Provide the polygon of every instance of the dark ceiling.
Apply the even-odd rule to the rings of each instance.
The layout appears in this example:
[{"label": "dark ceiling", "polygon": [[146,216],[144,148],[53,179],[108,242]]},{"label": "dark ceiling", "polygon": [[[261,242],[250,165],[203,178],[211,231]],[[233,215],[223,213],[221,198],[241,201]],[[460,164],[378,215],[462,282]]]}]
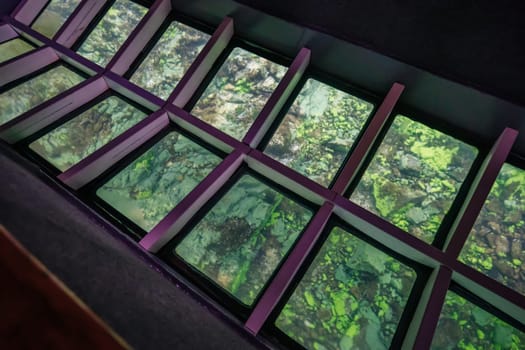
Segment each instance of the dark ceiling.
[{"label": "dark ceiling", "polygon": [[382,0],[287,0],[238,0],[237,2],[262,10],[268,13],[371,49],[409,64],[476,88],[525,106],[525,26],[523,20],[525,13],[525,1],[442,0],[418,1]]}]

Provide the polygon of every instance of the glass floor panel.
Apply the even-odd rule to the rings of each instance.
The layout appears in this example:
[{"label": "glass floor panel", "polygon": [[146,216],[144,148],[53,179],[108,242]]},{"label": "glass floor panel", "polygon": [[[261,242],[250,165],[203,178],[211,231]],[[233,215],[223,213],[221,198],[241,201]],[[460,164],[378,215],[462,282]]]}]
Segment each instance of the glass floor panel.
[{"label": "glass floor panel", "polygon": [[96,193],[102,199],[143,229],[148,232],[161,220],[220,163],[221,158],[177,132],[171,132],[163,138],[142,155],[99,188]]},{"label": "glass floor panel", "polygon": [[431,346],[431,350],[450,350],[454,349],[469,350],[517,350],[525,348],[525,333],[518,330],[502,320],[453,292],[449,291],[446,297],[445,302]]},{"label": "glass floor panel", "polygon": [[144,112],[115,96],[111,96],[43,136],[29,145],[31,149],[59,169],[63,171],[80,161],[134,125],[146,116]]},{"label": "glass floor panel", "polygon": [[5,42],[0,43],[0,63],[2,63],[20,55],[21,55],[34,49],[34,47],[30,44],[24,40],[19,38],[15,38]]},{"label": "glass floor panel", "polygon": [[431,243],[445,215],[448,211],[471,167],[477,155],[477,149],[454,138],[398,114],[350,199],[354,202],[378,215],[427,243]]},{"label": "glass floor panel", "polygon": [[478,217],[460,256],[459,260],[525,295],[525,170],[513,166],[509,164],[504,164]]},{"label": "glass floor panel", "polygon": [[411,291],[417,276],[415,271],[385,253],[338,227],[334,227],[329,236],[290,298],[277,318],[275,324],[282,331],[307,349],[369,349],[380,350],[389,348]]},{"label": "glass floor panel", "polygon": [[0,124],[7,122],[76,85],[83,81],[83,77],[64,66],[60,65],[19,84],[12,88],[0,94]]},{"label": "glass floor panel", "polygon": [[268,155],[326,187],[330,184],[353,144],[373,109],[372,104],[313,79],[308,79],[298,96],[286,115],[264,151]]},{"label": "glass floor panel", "polygon": [[115,2],[87,38],[82,44],[77,51],[79,54],[101,66],[106,66],[146,13],[148,9],[129,0],[116,0]]},{"label": "glass floor panel", "polygon": [[53,37],[79,4],[80,4],[81,0],[51,0],[50,2],[32,25],[32,28],[49,38]]},{"label": "glass floor panel", "polygon": [[210,35],[178,22],[173,22],[162,35],[157,43],[152,50],[131,77],[130,81],[140,86],[163,99],[167,99],[182,77],[191,64],[195,59],[210,37]]},{"label": "glass floor panel", "polygon": [[206,89],[192,110],[192,114],[198,117],[233,137],[241,140],[248,130],[260,112],[285,73],[287,68],[238,47],[233,49],[228,57]]},{"label": "glass floor panel", "polygon": [[173,253],[179,256],[197,269],[244,304],[251,305],[311,218],[313,212],[292,200],[253,177],[244,174],[191,231],[175,249]]}]

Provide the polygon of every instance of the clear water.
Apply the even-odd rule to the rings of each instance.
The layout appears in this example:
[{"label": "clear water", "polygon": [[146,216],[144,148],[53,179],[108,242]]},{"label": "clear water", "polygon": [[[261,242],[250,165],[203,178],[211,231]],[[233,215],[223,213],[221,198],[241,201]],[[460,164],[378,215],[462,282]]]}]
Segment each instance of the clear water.
[{"label": "clear water", "polygon": [[102,199],[146,231],[150,230],[159,222],[201,181],[220,163],[221,158],[177,132],[171,132],[143,154],[98,189],[96,193]]},{"label": "clear water", "polygon": [[506,163],[502,168],[478,217],[460,256],[459,260],[525,295],[525,170],[516,167]]},{"label": "clear water", "polygon": [[264,106],[286,71],[286,67],[282,66],[238,47],[232,51],[192,110],[192,114],[196,116],[233,137],[238,139],[242,139]]},{"label": "clear water", "polygon": [[148,9],[130,0],[116,0],[112,6],[82,44],[77,51],[79,54],[101,66],[106,66],[146,13]]},{"label": "clear water", "polygon": [[276,320],[275,325],[286,334],[307,349],[362,349],[383,350],[389,347],[416,278],[415,271],[388,255],[340,228],[336,227],[331,231],[329,236],[290,298]]},{"label": "clear water", "polygon": [[235,184],[189,233],[173,252],[196,268],[208,278],[244,304],[251,305],[291,247],[312,216],[312,212],[303,206],[249,175],[244,175]]},{"label": "clear water", "polygon": [[206,43],[210,36],[207,34],[178,22],[173,22],[166,30],[152,50],[132,76],[130,81],[140,86],[163,99],[167,99],[184,74]]},{"label": "clear water", "polygon": [[447,294],[445,302],[432,343],[431,350],[451,350],[455,349],[468,350],[517,350],[525,348],[525,333],[521,332],[505,322],[455,293],[450,290]]},{"label": "clear water", "polygon": [[35,30],[48,37],[51,38],[57,33],[60,28],[80,3],[82,0],[51,0],[42,13],[38,17],[31,27]]},{"label": "clear water", "polygon": [[0,94],[0,124],[7,122],[65,91],[78,84],[85,79],[78,74],[64,66],[57,66],[15,86],[12,88]]},{"label": "clear water", "polygon": [[23,40],[19,38],[15,38],[5,42],[0,43],[0,63],[2,63],[30,51],[34,49],[32,45]]},{"label": "clear water", "polygon": [[313,79],[308,79],[304,86],[263,152],[304,175],[325,186],[329,185],[345,158],[373,109],[373,105],[363,100],[322,83]]},{"label": "clear water", "polygon": [[427,243],[431,243],[445,215],[448,211],[471,167],[477,155],[477,149],[452,137],[403,116],[397,115],[370,164],[350,198],[354,202],[376,214]]},{"label": "clear water", "polygon": [[29,147],[61,171],[65,170],[77,163],[134,125],[146,116],[144,112],[115,96],[111,96],[104,100],[30,144]]}]

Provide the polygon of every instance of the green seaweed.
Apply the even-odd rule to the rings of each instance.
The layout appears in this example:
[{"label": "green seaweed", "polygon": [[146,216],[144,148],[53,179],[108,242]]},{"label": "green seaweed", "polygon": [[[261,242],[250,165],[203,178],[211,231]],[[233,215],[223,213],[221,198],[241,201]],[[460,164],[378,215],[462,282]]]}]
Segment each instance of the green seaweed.
[{"label": "green seaweed", "polygon": [[68,17],[72,14],[76,7],[80,4],[81,0],[51,0],[44,10],[30,27],[51,39],[56,34]]},{"label": "green seaweed", "polygon": [[287,68],[240,48],[236,47],[232,51],[204,92],[192,110],[192,114],[198,117],[217,128],[235,138],[242,139],[262,109],[281,79]]},{"label": "green seaweed", "polygon": [[34,49],[34,47],[30,44],[24,40],[19,38],[16,38],[0,43],[0,63],[2,63],[21,55]]},{"label": "green seaweed", "polygon": [[83,77],[62,65],[59,65],[15,86],[9,90],[5,91],[0,94],[0,105],[2,108],[0,111],[0,125],[28,111],[46,101],[56,96],[83,81]]},{"label": "green seaweed", "polygon": [[492,188],[460,254],[459,260],[525,295],[525,265],[521,262],[525,261],[525,249],[524,245],[525,237],[525,170],[515,167],[505,162]]},{"label": "green seaweed", "polygon": [[388,348],[415,279],[415,272],[403,264],[338,227],[330,232],[326,241],[277,318],[275,324],[279,329],[306,348],[344,349],[384,349]]},{"label": "green seaweed", "polygon": [[165,100],[170,94],[203,47],[210,36],[195,29],[175,21],[170,24],[157,43],[141,64],[133,74],[130,81],[140,86]]},{"label": "green seaweed", "polygon": [[[30,148],[60,170],[64,171],[100,148],[118,136],[144,118],[147,114],[115,96],[110,96],[77,116],[46,134],[30,144]],[[86,137],[87,133],[92,137]]]},{"label": "green seaweed", "polygon": [[397,115],[370,164],[350,197],[351,200],[371,211],[411,234],[427,242],[431,243],[467,174],[477,154],[476,149],[460,141],[401,115]]},{"label": "green seaweed", "polygon": [[173,252],[179,256],[245,305],[251,305],[262,289],[282,259],[287,253],[312,216],[311,211],[249,175],[243,175],[178,245]]},{"label": "green seaweed", "polygon": [[272,137],[264,152],[279,161],[325,186],[329,185],[351,148],[373,108],[372,104],[313,79],[308,79]]},{"label": "green seaweed", "polygon": [[177,132],[171,132],[149,149],[137,159],[109,180],[96,191],[97,195],[102,199],[146,231],[151,230],[167,214],[202,180],[219,164],[221,158]]},{"label": "green seaweed", "polygon": [[465,349],[486,350],[484,349],[514,350],[521,349],[525,342],[525,333],[519,331],[497,317],[491,314],[475,304],[467,300],[454,292],[450,291],[446,295],[444,306],[439,319],[437,328],[430,348],[434,350]]},{"label": "green seaweed", "polygon": [[128,37],[132,31],[138,24],[147,11],[146,8],[130,0],[116,0],[108,11],[82,44],[77,51],[79,54],[101,66],[106,66]]}]

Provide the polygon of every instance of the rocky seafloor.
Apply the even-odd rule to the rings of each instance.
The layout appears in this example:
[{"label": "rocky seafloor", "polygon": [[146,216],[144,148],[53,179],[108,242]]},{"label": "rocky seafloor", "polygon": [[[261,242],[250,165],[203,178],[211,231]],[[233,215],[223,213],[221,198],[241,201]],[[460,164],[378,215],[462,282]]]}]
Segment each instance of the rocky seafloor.
[{"label": "rocky seafloor", "polygon": [[60,170],[64,171],[94,152],[144,118],[147,114],[116,96],[110,96],[92,107],[31,143],[29,147],[38,154]]},{"label": "rocky seafloor", "polygon": [[241,140],[257,117],[286,71],[286,67],[280,65],[241,48],[235,47],[210,83],[192,110],[194,115],[233,137]]},{"label": "rocky seafloor", "polygon": [[264,150],[266,154],[319,183],[328,187],[362,129],[373,109],[373,104],[341,91],[314,79],[308,79]]},{"label": "rocky seafloor", "polygon": [[398,114],[368,167],[351,195],[350,200],[371,211],[404,230],[428,243],[431,243],[442,222],[443,218],[452,204],[477,155],[477,149],[454,138]]},{"label": "rocky seafloor", "polygon": [[0,125],[15,118],[46,101],[82,82],[84,78],[78,74],[64,66],[60,65],[48,70],[26,81],[21,82],[12,88],[0,94]]}]

